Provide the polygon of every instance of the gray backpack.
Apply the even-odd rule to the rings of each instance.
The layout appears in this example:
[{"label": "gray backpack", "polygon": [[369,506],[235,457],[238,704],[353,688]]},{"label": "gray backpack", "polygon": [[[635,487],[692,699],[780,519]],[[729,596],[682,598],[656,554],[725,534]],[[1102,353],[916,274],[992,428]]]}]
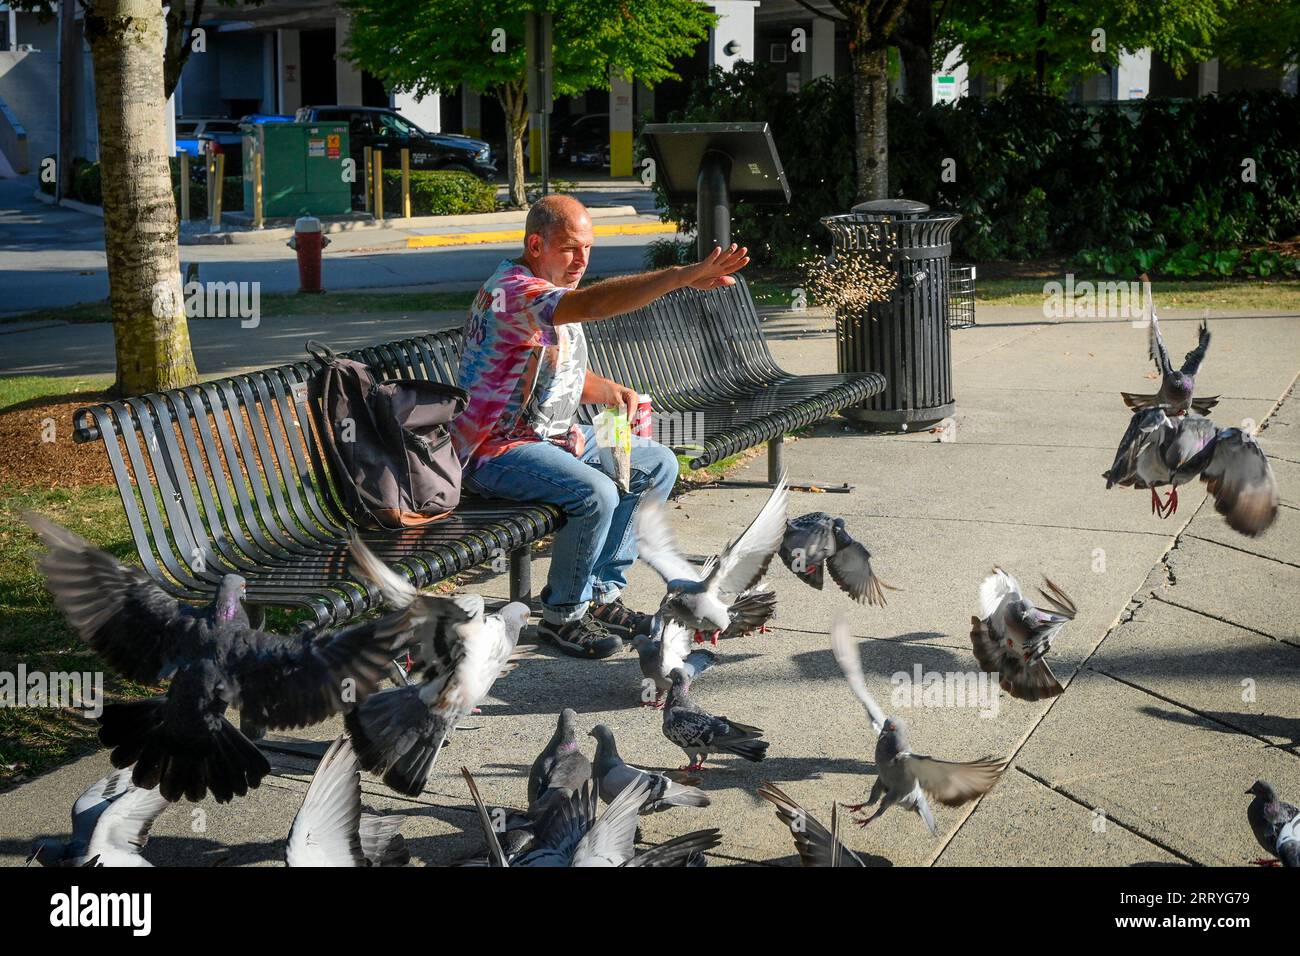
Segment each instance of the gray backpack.
[{"label": "gray backpack", "polygon": [[395,530],[429,523],[450,513],[459,504],[461,493],[461,466],[453,448],[448,424],[467,407],[468,394],[458,387],[425,380],[383,380],[365,363],[337,357],[327,346],[313,340],[305,348],[323,366],[309,384],[309,394],[328,463],[345,510],[361,526]]}]

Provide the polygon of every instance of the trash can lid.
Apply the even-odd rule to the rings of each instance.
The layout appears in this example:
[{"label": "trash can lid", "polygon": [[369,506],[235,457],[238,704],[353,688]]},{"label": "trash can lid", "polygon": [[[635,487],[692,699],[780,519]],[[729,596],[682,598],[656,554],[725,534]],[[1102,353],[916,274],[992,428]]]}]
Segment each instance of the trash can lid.
[{"label": "trash can lid", "polygon": [[922,202],[900,198],[865,201],[852,207],[852,213],[863,213],[879,215],[917,215],[926,213],[930,211],[929,205]]}]

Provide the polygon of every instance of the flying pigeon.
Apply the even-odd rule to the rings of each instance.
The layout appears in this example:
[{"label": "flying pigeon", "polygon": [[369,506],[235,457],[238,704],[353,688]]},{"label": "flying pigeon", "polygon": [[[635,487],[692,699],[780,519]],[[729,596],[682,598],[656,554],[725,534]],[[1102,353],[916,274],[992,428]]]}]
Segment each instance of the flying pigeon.
[{"label": "flying pigeon", "polygon": [[832,805],[832,827],[830,831],[795,801],[772,783],[766,782],[758,791],[758,795],[775,806],[778,818],[791,830],[803,867],[865,867],[866,863],[856,854],[844,845],[839,838],[837,808]]},{"label": "flying pigeon", "polygon": [[[1192,414],[1169,418],[1163,409],[1155,408],[1135,413],[1117,450],[1112,468],[1103,474],[1108,489],[1116,485],[1151,489],[1152,512],[1166,518],[1176,512],[1178,503],[1177,487],[1199,476],[1230,527],[1247,536],[1257,536],[1272,525],[1279,507],[1279,490],[1270,465],[1255,438],[1240,428],[1221,428],[1209,419]],[[1166,485],[1173,486],[1166,501],[1162,502],[1156,489]]]},{"label": "flying pigeon", "polygon": [[115,770],[86,789],[72,805],[72,836],[66,841],[49,837],[40,840],[27,860],[28,865],[34,861],[48,867],[78,867],[90,865],[109,867],[152,867],[151,863],[141,855],[152,825],[170,803],[155,789],[143,789],[131,783],[131,772],[128,768]]},{"label": "flying pigeon", "polygon": [[700,569],[686,560],[678,550],[662,504],[651,500],[643,501],[636,512],[636,529],[640,556],[667,582],[667,591],[659,612],[694,631],[719,633],[733,625],[729,609],[743,593],[754,587],[763,576],[781,541],[785,526],[788,489],[784,473],[768,500],[750,526],[718,556],[713,557]]},{"label": "flying pigeon", "polygon": [[898,590],[876,577],[871,567],[869,551],[849,535],[843,519],[823,512],[814,512],[788,521],[779,553],[784,564],[801,579],[818,590],[822,590],[825,570],[829,571],[834,582],[857,602],[878,606],[886,605],[884,589]]},{"label": "flying pigeon", "polygon": [[1255,861],[1258,865],[1271,866],[1280,864],[1286,867],[1300,867],[1300,809],[1279,799],[1272,785],[1265,781],[1257,780],[1245,794],[1255,796],[1247,808],[1247,817],[1258,843],[1272,857]]},{"label": "flying pigeon", "polygon": [[996,566],[982,584],[979,593],[979,617],[972,616],[971,638],[975,656],[982,670],[999,673],[1001,687],[1015,698],[1032,701],[1058,695],[1064,691],[1044,659],[1054,638],[1065,623],[1076,616],[1077,609],[1072,600],[1051,580],[1044,578],[1048,590],[1039,589],[1050,610],[1041,610],[1023,596],[1018,581]]},{"label": "flying pigeon", "polygon": [[399,830],[404,821],[402,816],[378,817],[361,812],[360,764],[345,734],[335,740],[319,763],[290,831],[286,851],[286,862],[289,867],[400,867],[409,862],[410,853]]},{"label": "flying pigeon", "polygon": [[384,675],[394,647],[404,639],[402,622],[394,615],[328,632],[283,637],[253,628],[242,603],[247,589],[243,577],[229,573],[222,578],[214,604],[202,608],[181,604],[137,569],[129,567],[43,516],[28,513],[27,520],[50,550],[39,561],[55,600],[81,638],[122,675],[145,685],[171,678],[165,698],[106,704],[100,717],[100,741],[112,748],[111,761],[118,768],[133,766],[132,783],[144,790],[158,789],[164,799],[199,801],[210,791],[217,802],[226,802],[258,786],[271,767],[263,754],[223,716],[229,706],[241,710],[244,718],[266,728],[295,728],[321,722],[371,693]]},{"label": "flying pigeon", "polygon": [[665,695],[672,685],[670,674],[676,668],[682,668],[689,679],[693,679],[718,662],[717,654],[703,648],[691,650],[691,636],[683,626],[672,620],[665,621],[661,615],[655,615],[650,635],[636,635],[632,643],[638,654],[640,667],[644,679],[654,684],[657,691],[653,700],[642,700],[643,706],[662,708]]},{"label": "flying pigeon", "polygon": [[843,617],[833,623],[831,632],[832,650],[854,694],[866,709],[873,730],[879,735],[875,747],[875,760],[878,776],[866,802],[845,807],[855,813],[883,798],[880,808],[868,818],[856,821],[859,826],[866,826],[895,804],[916,811],[933,835],[937,837],[938,831],[926,795],[947,806],[959,806],[984,794],[995,785],[1009,762],[988,758],[967,762],[950,762],[910,751],[901,721],[885,715],[867,690],[857,649],[852,640],[850,626]]},{"label": "flying pigeon", "polygon": [[1191,410],[1204,416],[1219,402],[1219,396],[1193,398],[1195,377],[1206,354],[1211,338],[1207,323],[1203,320],[1199,328],[1197,347],[1187,353],[1182,369],[1174,370],[1159,329],[1158,322],[1153,307],[1149,327],[1149,354],[1161,378],[1161,387],[1157,393],[1148,395],[1120,392],[1125,405],[1138,412],[1153,408],[1162,408],[1170,415],[1182,415]]},{"label": "flying pigeon", "polygon": [[559,801],[566,800],[592,777],[592,764],[579,748],[576,731],[576,712],[565,707],[560,713],[553,736],[531,766],[528,780],[529,816],[535,820],[539,819]]},{"label": "flying pigeon", "polygon": [[600,798],[608,805],[627,788],[649,782],[650,786],[639,811],[643,814],[657,812],[677,807],[706,807],[710,805],[710,798],[698,788],[675,781],[665,774],[640,769],[627,764],[620,758],[613,732],[606,725],[597,725],[590,733],[597,741],[594,774]]},{"label": "flying pigeon", "polygon": [[406,579],[393,572],[354,535],[351,544],[354,570],[361,578],[377,586],[389,604],[399,607],[405,628],[413,634],[421,666],[418,683],[380,691],[346,715],[345,724],[363,768],[382,777],[388,787],[411,797],[421,793],[441,748],[460,720],[474,711],[486,697],[496,679],[511,666],[520,631],[530,615],[528,606],[516,601],[487,616],[482,598],[474,594],[446,597],[421,595]]},{"label": "flying pigeon", "polygon": [[701,771],[705,769],[703,765],[710,753],[721,752],[733,753],[755,763],[764,759],[769,742],[761,739],[763,733],[761,729],[707,713],[697,706],[689,697],[690,680],[682,669],[678,668],[670,674],[672,682],[663,712],[662,730],[665,737],[684,751],[691,762],[682,770]]}]

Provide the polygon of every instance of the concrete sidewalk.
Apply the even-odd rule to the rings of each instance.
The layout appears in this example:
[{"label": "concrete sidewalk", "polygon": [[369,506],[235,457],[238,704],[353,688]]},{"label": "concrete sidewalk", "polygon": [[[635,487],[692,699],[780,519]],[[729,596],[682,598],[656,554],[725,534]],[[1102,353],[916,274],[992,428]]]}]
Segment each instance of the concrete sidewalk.
[{"label": "concrete sidewalk", "polygon": [[[870,727],[830,655],[827,633],[835,614],[847,614],[860,638],[868,683],[886,708],[907,721],[915,749],[949,759],[1010,754],[1013,764],[988,797],[958,810],[936,808],[940,837],[933,840],[915,815],[896,809],[846,841],[877,864],[1243,865],[1261,855],[1245,819],[1246,790],[1257,777],[1269,779],[1288,800],[1300,799],[1300,497],[1300,410],[1288,395],[1300,366],[1300,318],[1218,319],[1200,388],[1223,396],[1216,420],[1266,422],[1260,438],[1281,483],[1284,506],[1274,528],[1255,541],[1229,531],[1196,485],[1184,487],[1179,513],[1165,522],[1151,515],[1146,492],[1104,489],[1102,478],[1128,419],[1117,392],[1148,389],[1145,330],[1123,322],[1044,323],[991,309],[980,312],[981,326],[953,334],[957,441],[943,444],[932,434],[869,437],[828,421],[786,447],[787,466],[795,479],[857,486],[850,495],[795,494],[791,511],[836,510],[871,549],[881,577],[900,588],[885,609],[860,608],[835,589],[814,593],[777,565],[770,576],[780,600],[775,632],[724,643],[721,664],[697,682],[696,699],[709,710],[765,728],[772,749],[759,765],[723,756],[703,776],[713,806],[643,817],[643,834],[652,843],[699,827],[718,826],[725,836],[710,864],[794,863],[791,835],[753,791],[771,779],[825,821],[832,801],[860,802],[874,778]],[[653,767],[679,767],[684,755],[661,736],[658,713],[638,706],[640,673],[631,653],[602,662],[573,661],[542,647],[539,655],[499,682],[482,715],[463,722],[418,800],[398,797],[367,776],[364,803],[374,811],[401,813],[417,860],[440,865],[481,846],[460,766],[474,770],[488,805],[523,806],[528,766],[549,737],[559,708],[574,706],[584,727],[609,724],[627,761]],[[1031,704],[1000,696],[995,717],[971,707],[914,708],[890,705],[891,675],[922,671],[967,672],[975,668],[968,635],[979,582],[996,562],[1031,586],[1046,572],[1075,598],[1081,613],[1060,635],[1048,659],[1067,691],[1053,701]],[[272,755],[275,772],[246,801],[171,808],[160,820],[145,855],[158,864],[268,864],[280,861],[285,837],[311,772],[299,758]],[[65,832],[71,801],[109,767],[101,751],[0,795],[0,862],[19,863],[38,837]],[[668,511],[686,550],[716,550],[758,511],[765,492],[708,489],[692,492]],[[772,319],[766,326],[776,357],[795,372],[833,368],[835,335],[824,314],[809,312]],[[663,592],[653,572],[638,564],[626,599],[634,607],[650,608]],[[1173,354],[1190,348],[1195,325],[1171,317],[1161,323]],[[504,598],[506,580],[498,576],[473,589]],[[325,741],[340,729],[335,721],[304,732]],[[760,456],[741,475],[760,478],[766,468]],[[543,583],[548,560],[539,555],[533,581]]]}]

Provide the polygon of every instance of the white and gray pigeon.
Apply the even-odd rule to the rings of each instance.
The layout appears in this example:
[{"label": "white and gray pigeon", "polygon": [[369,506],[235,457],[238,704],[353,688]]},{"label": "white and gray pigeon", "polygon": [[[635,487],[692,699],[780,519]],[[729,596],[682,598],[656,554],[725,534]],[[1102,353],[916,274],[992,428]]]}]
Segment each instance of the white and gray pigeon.
[{"label": "white and gray pigeon", "polygon": [[999,673],[1001,688],[1017,699],[1033,701],[1061,694],[1063,690],[1045,659],[1054,638],[1065,624],[1077,615],[1077,607],[1059,586],[1045,577],[1047,590],[1039,589],[1049,609],[1040,609],[1024,596],[1016,579],[996,566],[992,574],[982,582],[979,592],[979,616],[972,616],[971,640],[976,660],[983,671]]},{"label": "white and gray pigeon", "polygon": [[666,582],[667,590],[659,612],[693,631],[716,635],[732,626],[731,607],[741,595],[758,585],[780,544],[785,530],[788,490],[784,473],[766,503],[749,527],[717,556],[698,568],[681,555],[667,522],[665,509],[657,501],[643,500],[636,513],[636,526],[639,554]]},{"label": "white and gray pigeon", "polygon": [[589,732],[598,741],[593,769],[600,797],[607,805],[628,788],[648,782],[649,788],[640,809],[641,814],[658,812],[677,807],[706,807],[710,805],[710,798],[696,787],[671,779],[667,774],[644,770],[627,764],[622,760],[612,731],[606,725],[598,725]]},{"label": "white and gray pigeon", "polygon": [[152,825],[170,803],[155,789],[143,789],[131,783],[131,769],[117,769],[94,783],[79,796],[72,807],[72,829],[70,839],[44,838],[37,843],[27,861],[29,865],[34,861],[48,867],[80,867],[88,865],[110,867],[149,867],[153,865],[141,855]]},{"label": "white and gray pigeon", "polygon": [[797,577],[818,590],[824,589],[824,571],[829,571],[834,582],[855,601],[876,606],[885,606],[884,589],[898,590],[876,577],[871,566],[871,555],[864,545],[849,536],[843,519],[823,512],[815,512],[789,520],[779,552],[782,561]]},{"label": "white and gray pigeon", "polygon": [[837,807],[832,806],[832,828],[829,830],[792,798],[771,782],[765,782],[758,791],[758,795],[775,806],[778,818],[790,829],[803,867],[865,867],[866,863],[843,843],[839,836]]},{"label": "white and gray pigeon", "polygon": [[915,811],[933,835],[939,835],[927,796],[947,806],[959,806],[984,794],[996,784],[1009,762],[988,758],[967,762],[950,762],[910,751],[901,721],[883,713],[868,691],[849,624],[843,617],[832,623],[831,636],[832,650],[854,694],[864,706],[873,730],[879,735],[875,747],[875,762],[878,775],[866,803],[845,806],[853,813],[880,801],[881,805],[873,815],[855,822],[864,827],[896,804]]},{"label": "white and gray pigeon", "polygon": [[1281,800],[1272,785],[1262,780],[1257,780],[1245,794],[1255,796],[1247,808],[1248,820],[1259,845],[1269,854],[1269,858],[1255,861],[1258,865],[1271,866],[1280,864],[1286,867],[1300,867],[1300,808]]},{"label": "white and gray pigeon", "polygon": [[1149,326],[1149,355],[1161,380],[1160,390],[1154,394],[1120,393],[1125,405],[1136,411],[1159,407],[1171,415],[1180,415],[1193,411],[1204,416],[1219,402],[1219,396],[1194,397],[1195,377],[1206,354],[1211,338],[1207,323],[1203,320],[1199,328],[1197,346],[1186,354],[1184,363],[1180,369],[1174,368],[1160,332],[1157,316],[1152,308]]},{"label": "white and gray pigeon", "polygon": [[639,807],[648,792],[648,782],[627,788],[598,815],[598,799],[590,781],[566,801],[561,803],[538,824],[535,840],[527,851],[511,859],[502,848],[492,818],[482,800],[472,775],[462,768],[479,816],[493,866],[512,867],[661,867],[697,865],[703,852],[718,845],[720,840],[718,829],[701,830],[678,837],[639,855],[635,854],[635,838]]},{"label": "white and gray pigeon", "polygon": [[[641,702],[643,706],[662,708],[666,693],[672,687],[671,672],[681,667],[689,679],[693,679],[718,662],[717,654],[705,648],[692,649],[691,634],[680,624],[656,614],[652,621],[650,634],[634,636],[632,644],[638,654],[640,667],[644,680],[657,689],[652,701],[643,693]],[[649,685],[643,682],[647,690]]]},{"label": "white and gray pigeon", "polygon": [[242,602],[247,590],[243,577],[229,573],[222,578],[214,603],[204,608],[182,604],[149,579],[142,569],[129,567],[72,532],[32,512],[26,519],[49,549],[39,562],[55,601],[82,639],[122,676],[146,685],[170,679],[164,698],[106,704],[100,717],[99,740],[112,749],[110,759],[116,768],[132,767],[132,783],[146,791],[156,787],[165,799],[200,801],[209,791],[217,802],[226,802],[258,786],[271,767],[262,752],[225,718],[226,710],[233,707],[254,724],[270,729],[306,727],[346,710],[375,690],[389,667],[394,648],[405,640],[404,624],[396,614],[330,631],[281,636],[253,628]]},{"label": "white and gray pigeon", "polygon": [[421,793],[442,747],[461,719],[473,712],[487,696],[497,678],[510,669],[521,629],[529,617],[529,607],[517,601],[506,605],[497,613],[487,616],[482,598],[474,594],[449,597],[422,595],[405,578],[393,572],[354,535],[351,546],[355,574],[378,586],[388,603],[404,609],[399,614],[414,637],[421,669],[417,683],[381,691],[347,714],[345,724],[363,768],[382,777],[387,786],[410,797]]},{"label": "white and gray pigeon", "polygon": [[[1270,465],[1255,437],[1237,427],[1221,428],[1212,421],[1194,414],[1169,417],[1161,407],[1135,412],[1117,450],[1113,466],[1103,474],[1108,489],[1116,485],[1151,489],[1152,512],[1166,518],[1177,511],[1178,487],[1198,477],[1205,482],[1217,510],[1234,530],[1253,538],[1269,528],[1277,516],[1280,493]],[[1167,485],[1173,488],[1163,503],[1156,489]]]},{"label": "white and gray pigeon", "polygon": [[528,780],[529,816],[538,820],[558,802],[567,799],[592,777],[592,762],[582,753],[577,739],[576,712],[570,708],[564,708],[559,715],[553,736],[531,766]]},{"label": "white and gray pigeon", "polygon": [[405,818],[399,816],[378,816],[362,813],[361,802],[360,764],[347,736],[342,734],[334,741],[319,763],[289,833],[285,859],[288,867],[400,867],[409,862],[410,853],[399,830]]},{"label": "white and gray pigeon", "polygon": [[679,667],[670,674],[672,682],[663,712],[662,731],[667,739],[681,748],[689,759],[688,765],[681,769],[689,771],[702,771],[709,754],[721,752],[732,753],[752,762],[764,760],[770,742],[761,739],[763,731],[759,728],[710,714],[694,703],[689,694],[691,681]]}]

